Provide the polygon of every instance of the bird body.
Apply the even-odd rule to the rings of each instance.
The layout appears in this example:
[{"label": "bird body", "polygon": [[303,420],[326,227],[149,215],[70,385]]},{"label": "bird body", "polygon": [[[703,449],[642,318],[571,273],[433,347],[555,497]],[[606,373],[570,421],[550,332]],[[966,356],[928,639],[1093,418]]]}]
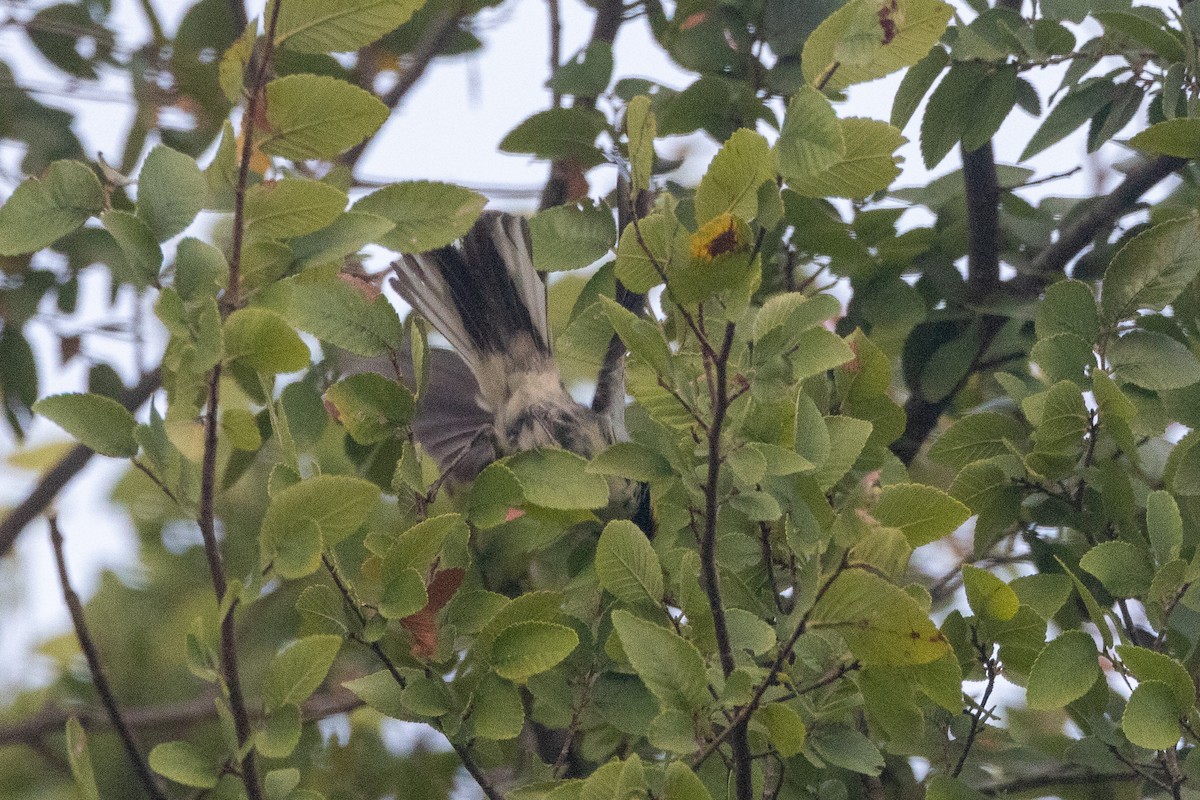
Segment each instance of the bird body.
[{"label": "bird body", "polygon": [[[624,436],[623,418],[593,410],[576,402],[565,388],[550,347],[544,283],[533,266],[528,229],[524,218],[497,212],[484,212],[460,243],[417,255],[404,255],[394,265],[393,287],[452,344],[473,379],[478,414],[452,416],[441,413],[435,396],[470,391],[460,378],[458,389],[445,385],[449,370],[438,387],[437,364],[431,371],[431,402],[425,401],[413,427],[418,439],[446,470],[466,462],[468,475],[459,470],[458,477],[470,477],[495,457],[546,447],[562,448],[589,459]],[[606,516],[631,516],[637,507],[641,487],[635,483],[616,478],[610,482],[612,502]]]}]

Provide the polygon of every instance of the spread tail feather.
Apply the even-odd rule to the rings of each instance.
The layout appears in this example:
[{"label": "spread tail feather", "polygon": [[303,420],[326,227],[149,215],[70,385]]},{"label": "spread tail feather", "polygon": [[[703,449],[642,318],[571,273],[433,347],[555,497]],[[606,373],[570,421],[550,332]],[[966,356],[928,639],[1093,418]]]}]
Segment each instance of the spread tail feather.
[{"label": "spread tail feather", "polygon": [[484,212],[460,243],[417,255],[406,255],[393,264],[393,285],[401,296],[429,321],[455,348],[474,374],[488,403],[503,403],[510,388],[506,379],[509,375],[539,370],[550,360],[545,287],[533,266],[526,223],[523,218],[497,212]]}]

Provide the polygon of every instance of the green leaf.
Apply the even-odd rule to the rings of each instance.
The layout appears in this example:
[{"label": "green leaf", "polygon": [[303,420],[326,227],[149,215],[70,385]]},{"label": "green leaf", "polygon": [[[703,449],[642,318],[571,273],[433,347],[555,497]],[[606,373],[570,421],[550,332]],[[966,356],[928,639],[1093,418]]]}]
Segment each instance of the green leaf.
[{"label": "green leaf", "polygon": [[963,582],[969,606],[976,615],[1002,621],[1011,620],[1016,614],[1020,605],[1017,593],[1006,583],[989,571],[965,564],[962,568]]},{"label": "green leaf", "polygon": [[587,472],[587,461],[580,456],[564,450],[549,449],[522,452],[501,461],[515,476],[523,488],[527,502],[546,508],[562,510],[593,509],[605,506],[609,499],[609,488],[607,480],[602,476]]},{"label": "green leaf", "polygon": [[248,230],[258,236],[277,239],[284,239],[307,234],[329,225],[346,208],[347,196],[343,191],[326,183],[295,178],[286,178],[273,182],[264,182],[251,187],[246,191],[245,217]]},{"label": "green leaf", "polygon": [[699,226],[723,214],[730,214],[746,221],[752,221],[758,214],[758,189],[764,182],[776,180],[775,159],[765,138],[756,132],[744,128],[735,131],[714,157],[696,189],[695,202],[696,221]]},{"label": "green leaf", "polygon": [[613,248],[617,238],[616,225],[612,211],[606,204],[585,202],[582,206],[576,205],[557,206],[540,211],[529,220],[533,262],[537,271],[550,272],[582,269],[606,257]]},{"label": "green leaf", "polygon": [[1183,522],[1179,508],[1174,498],[1164,490],[1150,492],[1146,499],[1147,519],[1147,529],[1156,560],[1161,565],[1179,558],[1183,542]]},{"label": "green leaf", "polygon": [[1151,153],[1189,159],[1200,158],[1200,119],[1188,117],[1167,120],[1155,123],[1131,138],[1128,143],[1138,149]]},{"label": "green leaf", "polygon": [[[359,50],[408,21],[412,14],[425,4],[424,0],[306,0],[302,2],[284,2],[280,7],[276,30],[276,44],[303,53],[349,52]],[[268,20],[272,8],[269,3],[266,13]]]},{"label": "green leaf", "polygon": [[885,765],[884,759],[878,748],[863,734],[845,725],[834,724],[815,728],[809,736],[809,745],[816,755],[834,766],[866,775],[879,775]]},{"label": "green leaf", "polygon": [[972,789],[965,783],[959,779],[940,774],[932,776],[926,789],[925,800],[984,800],[984,795]]},{"label": "green leaf", "polygon": [[308,348],[287,322],[277,313],[262,308],[250,307],[237,310],[226,319],[223,330],[226,358],[238,361],[256,371],[265,374],[288,373],[308,368],[312,357]]},{"label": "green leaf", "polygon": [[143,288],[155,283],[161,270],[163,257],[159,244],[150,228],[137,216],[121,210],[109,210],[101,213],[101,222],[116,241],[125,259],[125,278],[136,285]]},{"label": "green leaf", "polygon": [[663,788],[663,800],[712,800],[712,796],[699,778],[687,764],[681,760],[670,761],[666,767]]},{"label": "green leaf", "polygon": [[1070,333],[1060,333],[1037,341],[1030,352],[1030,357],[1039,367],[1050,381],[1069,380],[1084,386],[1088,371],[1096,365],[1092,344],[1078,336]]},{"label": "green leaf", "polygon": [[382,591],[379,606],[380,615],[388,619],[402,619],[415,614],[425,607],[428,602],[427,590],[421,573],[411,567],[401,567],[393,570],[385,558],[381,577]]},{"label": "green leaf", "polygon": [[829,456],[819,467],[813,477],[820,489],[827,490],[840,481],[853,466],[862,452],[873,430],[871,423],[851,417],[839,416],[825,417],[824,421],[828,432],[830,444]]},{"label": "green leaf", "polygon": [[919,484],[898,484],[884,487],[873,515],[883,526],[901,529],[913,547],[923,545],[950,534],[970,518],[971,510],[946,493],[933,487]]},{"label": "green leaf", "polygon": [[1104,26],[1106,34],[1115,34],[1129,38],[1161,57],[1166,65],[1184,61],[1186,57],[1184,46],[1176,32],[1140,15],[1127,11],[1099,11],[1092,15]]},{"label": "green leaf", "polygon": [[268,718],[266,724],[254,737],[255,747],[266,758],[286,758],[294,751],[299,742],[301,733],[301,716],[299,706],[295,704],[286,704],[276,709]]},{"label": "green leaf", "polygon": [[1121,728],[1130,742],[1137,746],[1152,750],[1163,750],[1175,748],[1180,737],[1179,719],[1180,715],[1175,695],[1170,686],[1158,680],[1149,680],[1139,684],[1129,697],[1121,719]]},{"label": "green leaf", "polygon": [[120,458],[129,458],[135,456],[139,448],[133,437],[137,424],[132,414],[115,400],[98,395],[77,393],[56,395],[44,398],[33,405],[32,410],[57,424],[85,445],[102,455]]},{"label": "green leaf", "polygon": [[895,5],[881,6],[870,0],[853,0],[826,18],[808,38],[804,45],[801,61],[806,82],[815,86],[824,73],[837,64],[823,89],[836,90],[884,76],[904,67],[918,63],[941,38],[953,13],[952,7],[939,0],[898,0]]},{"label": "green leaf", "polygon": [[1184,344],[1165,334],[1154,331],[1134,330],[1112,342],[1106,353],[1109,362],[1118,377],[1143,388],[1158,391],[1184,388],[1200,381],[1200,362]]},{"label": "green leaf", "polygon": [[1030,608],[1044,619],[1050,620],[1062,607],[1070,597],[1072,590],[1071,580],[1067,575],[1051,573],[1040,573],[1032,575],[1018,577],[1009,584],[1016,593],[1022,605]]},{"label": "green leaf", "polygon": [[702,657],[694,645],[672,631],[636,617],[623,609],[612,612],[612,620],[625,654],[642,681],[664,706],[688,710],[703,707],[708,699],[708,682]]},{"label": "green leaf", "polygon": [[[1082,445],[1083,436],[1088,426],[1088,415],[1079,386],[1063,380],[1046,392],[1033,436],[1037,451],[1072,453]],[[1030,410],[1026,407],[1027,416]]]},{"label": "green leaf", "polygon": [[596,97],[603,94],[612,77],[614,64],[612,44],[608,42],[593,40],[582,50],[560,65],[547,83],[548,87],[560,94],[581,97]]},{"label": "green leaf", "polygon": [[604,528],[598,543],[595,556],[595,569],[600,585],[623,603],[633,605],[647,601],[657,606],[661,601],[664,589],[662,570],[657,554],[643,532],[631,522],[624,520],[612,521]]},{"label": "green leaf", "polygon": [[[1027,689],[1027,705],[1035,710],[1060,710],[1070,703],[1084,696],[1101,675],[1095,644],[1089,634],[1080,630],[1068,630],[1047,644],[1037,658],[1030,672]],[[1098,624],[1103,625],[1103,620],[1096,620]]]},{"label": "green leaf", "polygon": [[1120,321],[1133,318],[1139,310],[1160,311],[1172,302],[1200,273],[1200,218],[1186,217],[1156,225],[1132,238],[1117,252],[1105,273],[1101,294],[1102,319],[1111,327]]},{"label": "green leaf", "polygon": [[420,253],[447,245],[466,234],[478,218],[487,200],[479,193],[455,185],[431,181],[412,181],[387,185],[356,202],[352,210],[380,216],[392,221],[396,226],[387,235],[377,239],[379,244],[401,253]]},{"label": "green leaf", "polygon": [[403,328],[394,308],[382,294],[370,300],[348,282],[336,279],[308,282],[296,281],[292,287],[285,315],[296,327],[313,335],[323,341],[360,356],[372,357],[392,352],[400,345],[403,338]]},{"label": "green leaf", "polygon": [[1016,102],[1019,80],[1016,67],[1011,65],[997,67],[987,75],[978,88],[977,96],[973,98],[973,113],[964,116],[966,120],[962,136],[962,146],[967,151],[974,151],[990,142],[1012,110]]},{"label": "green leaf", "polygon": [[653,170],[654,152],[654,139],[656,135],[656,121],[651,109],[651,101],[646,95],[638,95],[630,100],[626,109],[625,126],[628,142],[628,150],[631,174],[631,189],[644,191],[648,189]]},{"label": "green leaf", "polygon": [[984,66],[976,61],[955,62],[931,95],[921,125],[921,137],[920,142],[922,157],[926,167],[931,169],[939,164],[962,137],[971,117],[962,113],[963,104],[974,102],[987,76]]},{"label": "green leaf", "polygon": [[75,716],[70,716],[66,724],[66,746],[68,763],[78,791],[83,800],[101,800],[95,781],[94,771],[87,745],[87,737],[83,727]]},{"label": "green leaf", "polygon": [[789,180],[789,187],[801,195],[812,197],[837,197],[861,199],[889,187],[900,172],[895,153],[906,141],[899,130],[881,121],[862,118],[847,118],[840,121],[846,154],[838,161],[820,173],[795,177]]},{"label": "green leaf", "polygon": [[353,147],[375,133],[388,117],[389,111],[386,105],[370,92],[333,77],[301,74],[284,76],[271,81],[265,86],[266,108],[266,125],[260,147],[264,152],[297,161],[312,159],[329,159]]},{"label": "green leaf", "polygon": [[1026,438],[1024,426],[1013,416],[996,412],[981,412],[966,416],[956,422],[937,439],[929,450],[930,459],[956,469],[960,469],[973,462],[1009,453],[1010,443],[1018,443]]},{"label": "green leaf", "polygon": [[272,496],[261,527],[261,545],[264,564],[273,562],[275,571],[285,579],[300,578],[312,573],[320,566],[322,547],[335,545],[358,528],[369,517],[380,497],[380,489],[374,484],[359,478],[341,475],[320,475],[290,486]]},{"label": "green leaf", "polygon": [[909,69],[902,80],[894,98],[890,119],[890,124],[901,131],[906,127],[933,83],[949,63],[949,56],[945,49],[934,46],[927,55]]},{"label": "green leaf", "polygon": [[671,355],[670,348],[660,329],[654,322],[639,317],[607,296],[601,296],[599,302],[615,332],[634,357],[645,361],[658,375],[669,375],[671,371]]},{"label": "green leaf", "polygon": [[643,482],[649,482],[673,475],[669,462],[660,453],[645,445],[634,442],[617,442],[599,454],[588,464],[587,471],[594,474],[623,477]]},{"label": "green leaf", "polygon": [[771,703],[758,709],[753,717],[767,729],[772,747],[784,758],[789,758],[800,753],[804,746],[807,735],[807,729],[799,714],[791,707],[782,703]]},{"label": "green leaf", "polygon": [[1110,80],[1096,80],[1075,87],[1048,113],[1021,155],[1021,160],[1027,160],[1068,136],[1111,102],[1114,88]]},{"label": "green leaf", "polygon": [[144,221],[159,242],[172,238],[189,226],[203,207],[208,193],[207,181],[193,158],[165,146],[160,145],[151,150],[144,162],[138,177],[137,216]]},{"label": "green leaf", "polygon": [[351,691],[370,707],[384,715],[392,718],[408,720],[412,718],[412,712],[403,702],[403,691],[389,670],[383,669],[360,678],[342,683],[342,685]]},{"label": "green leaf", "polygon": [[1196,704],[1196,686],[1186,667],[1181,663],[1168,655],[1145,648],[1127,644],[1117,645],[1116,650],[1125,667],[1139,682],[1159,681],[1170,687],[1176,702],[1176,713],[1181,716],[1186,714]]},{"label": "green leaf", "polygon": [[655,265],[665,273],[680,265],[687,265],[690,261],[689,232],[673,215],[662,212],[655,212],[634,224],[628,225],[622,233],[618,244],[615,271],[616,277],[631,291],[645,293],[664,281]]},{"label": "green leaf", "polygon": [[780,172],[790,184],[802,183],[822,174],[842,161],[846,154],[846,145],[841,124],[831,103],[823,94],[808,86],[802,86],[793,97],[789,105],[776,147]]},{"label": "green leaf", "polygon": [[292,240],[288,243],[297,273],[313,267],[336,262],[341,263],[347,255],[356,253],[367,245],[380,239],[395,227],[393,222],[379,215],[350,211],[340,215],[328,226],[312,233]]},{"label": "green leaf", "polygon": [[869,666],[897,666],[923,664],[935,661],[950,652],[950,645],[914,599],[901,588],[874,574],[861,569],[847,569],[835,579],[812,610],[809,619],[809,629],[832,628],[841,634],[858,660]]},{"label": "green leaf", "polygon": [[32,177],[21,183],[0,209],[0,256],[12,256],[35,252],[44,248],[80,227],[88,218],[100,212],[104,206],[104,194],[99,181],[89,167],[77,161],[61,160],[51,163],[42,178]]},{"label": "green leaf", "polygon": [[429,518],[422,521],[400,534],[388,549],[384,559],[383,569],[385,573],[390,574],[406,568],[412,568],[424,574],[437,557],[444,543],[453,537],[464,538],[470,533],[460,514],[450,513]]},{"label": "green leaf", "polygon": [[556,108],[536,113],[522,122],[501,140],[499,148],[502,152],[532,154],[545,159],[576,158],[582,167],[587,168],[599,164],[603,157],[595,145],[596,138],[606,129],[606,121],[599,111],[582,107]]},{"label": "green leaf", "polygon": [[490,660],[492,668],[501,677],[522,684],[533,676],[551,669],[568,656],[579,644],[578,634],[571,628],[560,624],[537,621],[530,621],[515,624],[501,631],[492,645]]},{"label": "green leaf", "polygon": [[1112,595],[1123,598],[1138,597],[1147,591],[1153,578],[1153,570],[1145,551],[1128,542],[1118,541],[1107,541],[1094,546],[1080,558],[1080,567],[1097,578]]},{"label": "green leaf", "polygon": [[525,722],[525,713],[518,687],[494,674],[487,674],[481,680],[472,695],[472,715],[475,725],[475,733],[481,738],[493,741],[504,741],[514,739],[522,732]]},{"label": "green leaf", "polygon": [[341,647],[342,638],[336,635],[322,634],[301,638],[276,655],[267,671],[263,687],[263,700],[264,708],[268,714],[287,704],[297,705],[307,699],[321,685],[329,671]]},{"label": "green leaf", "polygon": [[1042,302],[1037,305],[1035,328],[1038,339],[1048,338],[1058,334],[1074,334],[1089,343],[1095,342],[1099,336],[1100,330],[1099,315],[1096,302],[1090,287],[1081,281],[1068,279],[1056,282],[1047,288]]},{"label": "green leaf", "polygon": [[216,766],[191,743],[184,741],[172,741],[157,745],[151,750],[148,760],[149,766],[156,772],[177,783],[194,788],[210,789],[216,786],[218,781],[218,772]]},{"label": "green leaf", "polygon": [[190,237],[186,237],[179,242],[176,252],[174,287],[184,301],[189,302],[208,297],[215,297],[219,287],[227,283],[228,265],[222,252],[214,246]]},{"label": "green leaf", "polygon": [[349,376],[329,387],[325,394],[325,400],[335,408],[337,420],[357,442],[364,445],[378,443],[398,434],[403,427],[412,419],[415,407],[414,399],[405,386],[378,373],[366,372]]}]

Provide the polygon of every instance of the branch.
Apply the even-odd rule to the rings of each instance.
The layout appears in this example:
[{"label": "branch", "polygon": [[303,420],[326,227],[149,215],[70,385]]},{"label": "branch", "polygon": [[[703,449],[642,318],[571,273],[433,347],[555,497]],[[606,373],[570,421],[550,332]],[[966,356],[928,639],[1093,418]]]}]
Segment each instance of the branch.
[{"label": "branch", "polygon": [[[699,548],[701,567],[701,584],[708,601],[723,673],[727,679],[737,669],[721,595],[716,560],[716,544],[720,473],[722,458],[720,440],[729,405],[727,379],[727,368],[735,332],[735,324],[728,321],[720,351],[712,358],[705,357],[715,372],[715,397],[713,401],[713,419],[708,431],[707,478],[704,491],[705,499],[705,522]],[[733,752],[736,796],[738,800],[750,800],[753,794],[752,779],[752,755],[748,743],[747,716],[733,721],[730,726],[730,739]]]},{"label": "branch", "polygon": [[975,787],[977,791],[986,796],[1015,796],[1038,790],[1048,790],[1060,787],[1084,787],[1095,786],[1097,790],[1113,782],[1127,782],[1141,780],[1141,776],[1135,773],[1102,773],[1054,770],[990,783],[983,786]]},{"label": "branch", "polygon": [[[562,32],[561,13],[559,0],[547,0],[550,54],[549,55],[549,63],[551,78],[561,65],[561,48]],[[557,107],[561,106],[562,95],[555,89],[552,94],[553,98],[553,105]]]},{"label": "branch", "polygon": [[[429,23],[422,37],[412,52],[409,65],[399,76],[395,85],[379,98],[390,109],[394,110],[424,74],[434,58],[440,54],[458,28],[464,12],[460,10],[454,13],[443,13]],[[372,136],[350,149],[341,157],[340,162],[352,172],[375,137]]]},{"label": "branch", "polygon": [[[250,800],[263,800],[263,790],[259,780],[254,748],[246,747],[252,735],[250,720],[239,674],[235,624],[236,599],[225,608],[226,597],[228,590],[222,556],[215,529],[216,462],[217,456],[219,395],[222,366],[219,362],[210,373],[207,397],[198,520],[211,579],[218,605],[225,609],[220,622],[220,660],[222,676],[227,690],[239,750],[243,750],[240,775]],[[265,33],[265,41],[249,87],[249,96],[242,120],[242,148],[235,192],[232,240],[228,286],[222,305],[225,314],[239,306],[240,270],[245,227],[244,206],[254,143],[254,130],[259,101],[272,59],[276,29],[282,0],[274,0]]]},{"label": "branch", "polygon": [[1131,170],[1120,184],[1110,193],[1096,202],[1089,211],[1068,228],[1061,231],[1058,239],[1039,254],[1028,270],[1038,277],[1044,279],[1065,269],[1068,263],[1084,249],[1099,232],[1111,227],[1122,216],[1130,211],[1140,197],[1151,188],[1187,164],[1187,160],[1170,156],[1160,156]]},{"label": "branch", "polygon": [[[42,476],[38,484],[0,523],[0,556],[6,555],[11,549],[22,530],[48,507],[67,483],[85,467],[94,454],[93,450],[83,445],[78,445],[73,448]],[[144,375],[136,385],[126,390],[119,402],[128,410],[135,411],[151,397],[161,384],[161,374],[157,369]]]},{"label": "branch", "polygon": [[[112,728],[112,720],[102,709],[49,706],[34,716],[7,726],[0,726],[0,747],[29,743],[47,734],[60,732],[70,717],[77,717],[87,731]],[[127,709],[123,711],[123,718],[129,729],[137,731],[154,730],[177,730],[218,719],[214,696],[203,696],[176,703]],[[302,720],[312,722],[352,711],[364,705],[363,701],[347,690],[337,688],[313,696],[301,705]]]},{"label": "branch", "polygon": [[[623,0],[601,0],[596,4],[597,10],[592,32],[589,42],[613,44],[624,18],[625,9]],[[571,171],[569,163],[561,160],[556,160],[551,163],[550,176],[542,192],[540,207],[544,209],[562,204],[570,199],[569,178]],[[589,109],[595,108],[597,97],[575,97],[573,107]]]},{"label": "branch", "polygon": [[999,188],[992,144],[988,141],[978,149],[969,151],[962,147],[963,174],[968,220],[968,245],[967,296],[968,302],[981,302],[1000,286],[999,246]]},{"label": "branch", "polygon": [[[476,761],[470,751],[469,745],[452,740],[435,720],[431,725],[446,737],[448,742],[458,755],[464,767],[476,781],[487,800],[505,800],[504,795],[499,791]],[[358,623],[360,628],[365,625],[367,621],[361,610],[361,604],[341,576],[333,556],[329,553],[323,553],[322,560],[342,598],[344,604]],[[407,683],[395,663],[387,654],[378,642],[368,642],[355,632],[350,638],[367,646],[391,675],[401,689],[405,688]]]},{"label": "branch", "polygon": [[55,516],[48,516],[51,539],[63,596],[71,617],[76,636],[87,661],[94,685],[112,725],[116,729],[127,755],[148,795],[155,800],[166,800],[166,796],[160,788],[118,706],[100,660],[98,651],[87,627],[82,603],[71,586],[65,559],[63,538]]}]

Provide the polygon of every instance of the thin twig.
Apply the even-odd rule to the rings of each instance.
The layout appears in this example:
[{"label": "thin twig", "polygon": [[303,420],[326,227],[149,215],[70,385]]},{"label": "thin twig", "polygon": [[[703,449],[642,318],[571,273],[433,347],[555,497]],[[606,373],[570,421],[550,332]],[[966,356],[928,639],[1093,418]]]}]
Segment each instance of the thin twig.
[{"label": "thin twig", "polygon": [[145,475],[173,502],[177,505],[181,505],[177,497],[165,483],[144,464],[136,458],[132,458],[131,462],[133,466]]},{"label": "thin twig", "polygon": [[55,515],[51,514],[48,518],[51,542],[53,547],[63,596],[71,617],[76,636],[87,661],[93,682],[112,725],[116,731],[141,783],[148,794],[155,800],[167,800],[165,796],[149,766],[143,757],[139,746],[121,711],[113,694],[100,660],[98,651],[87,627],[82,603],[71,586],[65,559],[63,538]]},{"label": "thin twig", "polygon": [[[504,796],[483,771],[472,755],[469,745],[452,740],[434,719],[431,725],[446,737],[470,775],[474,778],[488,800],[505,800]],[[336,564],[329,553],[324,553],[321,558],[345,603],[361,626],[367,621],[361,610],[361,605],[348,585],[341,576]],[[368,647],[402,689],[406,686],[407,682],[395,663],[377,642],[368,642],[356,633],[352,638]]]},{"label": "thin twig", "polygon": [[971,719],[970,729],[964,743],[963,749],[951,773],[951,777],[956,778],[961,774],[978,734],[982,727],[984,717],[990,715],[987,704],[994,689],[998,673],[996,662],[979,642],[973,628],[972,635],[979,653],[981,661],[985,667],[987,683],[983,694]]},{"label": "thin twig", "polygon": [[[36,486],[0,523],[0,557],[4,556],[12,547],[17,537],[28,524],[42,514],[66,484],[85,467],[94,454],[93,450],[83,445],[77,445],[45,472]],[[135,411],[142,406],[161,385],[161,374],[157,369],[142,377],[138,384],[126,390],[120,401],[127,410]]]},{"label": "thin twig", "polygon": [[[744,725],[759,706],[767,690],[776,683],[778,677],[791,657],[794,648],[799,639],[807,630],[807,624],[813,611],[836,579],[848,566],[848,561],[844,555],[838,566],[817,591],[812,604],[802,617],[790,637],[778,650],[774,661],[765,678],[757,685],[749,702],[740,708],[729,726],[703,748],[690,762],[693,768],[697,768],[715,752],[719,752],[719,747],[731,734],[736,724]],[[858,662],[852,662],[843,669],[839,669],[834,676],[826,676],[811,687],[796,693],[802,694],[833,682],[839,679],[848,672],[860,668]]]},{"label": "thin twig", "polygon": [[[550,54],[549,55],[549,70],[551,78],[555,76],[562,62],[561,55],[562,31],[561,12],[559,0],[547,0]],[[552,101],[555,108],[562,105],[562,95],[556,88],[552,94]]]},{"label": "thin twig", "polygon": [[[217,719],[217,709],[214,696],[201,696],[193,699],[161,705],[127,708],[122,713],[127,726],[132,730],[186,731],[193,726]],[[47,707],[33,716],[6,726],[0,726],[0,747],[31,742],[47,734],[60,732],[70,717],[77,717],[86,730],[105,729],[112,726],[112,722],[104,709],[57,706]],[[302,704],[301,713],[304,721],[311,722],[346,713],[364,705],[363,701],[347,690],[338,688],[314,695]]]}]

